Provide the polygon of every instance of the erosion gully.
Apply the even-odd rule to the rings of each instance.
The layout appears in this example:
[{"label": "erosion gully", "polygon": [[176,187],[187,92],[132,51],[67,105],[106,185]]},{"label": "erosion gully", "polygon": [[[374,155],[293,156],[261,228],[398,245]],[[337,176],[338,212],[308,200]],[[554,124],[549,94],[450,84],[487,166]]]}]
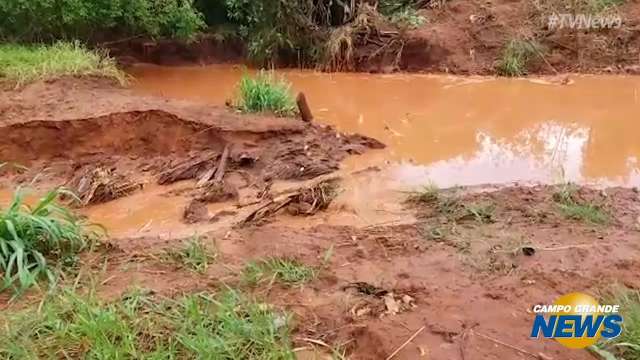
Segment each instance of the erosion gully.
[{"label": "erosion gully", "polygon": [[[636,141],[640,126],[638,122],[640,77],[626,76],[573,76],[543,79],[504,79],[412,74],[373,74],[325,73],[295,70],[279,70],[278,74],[291,81],[293,90],[305,92],[317,122],[332,125],[344,132],[356,132],[382,140],[388,148],[349,158],[343,165],[343,191],[336,201],[335,209],[313,219],[288,219],[300,227],[325,222],[353,226],[410,221],[410,217],[401,207],[403,192],[432,182],[441,187],[516,183],[524,184],[569,181],[598,186],[636,186],[640,184],[640,142]],[[193,233],[193,226],[181,223],[181,212],[189,200],[179,196],[165,196],[166,190],[153,185],[134,195],[81,210],[91,219],[104,225],[112,235],[153,234],[163,233],[170,236]],[[221,65],[198,67],[165,67],[150,65],[136,65],[130,69],[135,92],[223,105],[234,96],[236,84],[244,72],[253,72],[241,66]],[[8,201],[11,191],[0,192],[0,202]]]}]

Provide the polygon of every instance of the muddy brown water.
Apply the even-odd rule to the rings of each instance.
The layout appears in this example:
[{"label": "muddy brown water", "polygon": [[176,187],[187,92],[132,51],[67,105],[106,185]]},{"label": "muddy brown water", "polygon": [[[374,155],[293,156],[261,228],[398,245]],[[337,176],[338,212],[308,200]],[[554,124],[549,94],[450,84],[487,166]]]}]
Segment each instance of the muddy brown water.
[{"label": "muddy brown water", "polygon": [[[292,83],[293,91],[303,91],[309,101],[317,121],[335,126],[342,131],[363,133],[386,143],[389,148],[347,160],[348,168],[361,168],[371,165],[391,164],[394,179],[415,186],[430,181],[442,186],[519,182],[523,183],[538,182],[547,183],[568,180],[586,184],[635,186],[640,185],[640,142],[636,139],[640,126],[637,117],[640,112],[640,77],[622,76],[570,76],[571,82],[566,86],[555,80],[474,78],[411,74],[329,74],[310,71],[286,70],[278,72]],[[221,105],[234,96],[236,83],[245,69],[239,66],[221,65],[198,67],[167,67],[139,65],[130,70],[135,79],[134,86],[139,92],[207,102]]]}]

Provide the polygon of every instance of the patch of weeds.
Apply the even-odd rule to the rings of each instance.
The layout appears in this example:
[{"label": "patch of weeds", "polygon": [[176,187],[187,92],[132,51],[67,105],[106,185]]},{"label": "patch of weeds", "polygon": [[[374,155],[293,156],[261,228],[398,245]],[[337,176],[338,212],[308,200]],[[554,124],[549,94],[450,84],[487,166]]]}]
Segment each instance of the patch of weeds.
[{"label": "patch of weeds", "polygon": [[232,290],[215,296],[207,293],[193,294],[174,299],[159,298],[140,292],[135,292],[115,302],[102,302],[92,291],[87,295],[81,295],[72,290],[65,290],[48,298],[36,309],[30,308],[16,312],[5,312],[0,315],[0,322],[6,330],[0,338],[0,359],[31,359],[50,358],[52,354],[64,354],[64,358],[87,359],[285,359],[295,359],[291,346],[290,320],[288,315],[276,311],[269,305],[255,302]]},{"label": "patch of weeds", "polygon": [[536,42],[531,40],[516,39],[512,39],[507,42],[502,51],[501,56],[497,63],[496,68],[499,75],[512,77],[525,76],[528,72],[528,67],[531,61],[543,51],[541,45]]},{"label": "patch of weeds", "polygon": [[454,217],[459,212],[462,207],[459,196],[455,194],[444,195],[439,197],[436,207],[438,212],[443,215],[447,217]]},{"label": "patch of weeds", "polygon": [[291,84],[282,78],[276,78],[273,72],[260,71],[254,78],[245,73],[241,79],[238,86],[238,95],[237,106],[239,110],[248,113],[272,113],[278,116],[294,116],[297,112],[297,108],[295,100],[291,92]]},{"label": "patch of weeds", "polygon": [[296,260],[280,258],[271,258],[257,262],[251,262],[246,265],[243,274],[244,282],[248,285],[255,286],[266,279],[279,281],[288,285],[299,285],[308,282],[317,276],[316,270]]},{"label": "patch of weeds", "polygon": [[15,85],[20,86],[38,80],[49,80],[66,76],[95,76],[113,79],[122,84],[126,83],[127,78],[125,73],[118,69],[115,60],[109,57],[106,53],[90,50],[78,42],[59,42],[52,45],[30,45],[0,44],[0,80],[6,80]]},{"label": "patch of weeds", "polygon": [[608,223],[610,219],[609,214],[605,211],[601,205],[590,203],[586,203],[578,198],[577,193],[578,188],[575,184],[569,183],[564,183],[553,195],[553,199],[556,203],[560,211],[566,218],[581,221],[592,224],[602,225]]},{"label": "patch of weeds", "polygon": [[434,183],[430,183],[424,186],[419,190],[414,191],[409,194],[408,201],[412,202],[419,203],[429,204],[437,202],[440,198],[440,189]]},{"label": "patch of weeds", "polygon": [[425,24],[427,20],[424,16],[420,15],[416,9],[412,7],[405,7],[391,14],[389,17],[390,22],[400,28],[411,29],[416,29]]},{"label": "patch of weeds", "polygon": [[186,268],[199,273],[205,273],[211,263],[213,263],[217,257],[216,251],[209,250],[200,237],[194,236],[187,241],[180,249],[170,249],[165,252],[164,258],[178,264],[183,264]]},{"label": "patch of weeds", "polygon": [[613,359],[640,360],[640,292],[637,290],[633,290],[625,288],[616,288],[601,303],[620,305],[620,313],[623,317],[622,330],[620,336],[610,340],[599,343],[593,350],[604,359]]},{"label": "patch of weeds", "polygon": [[0,208],[0,272],[2,279],[0,286],[0,291],[11,288],[18,294],[36,284],[39,279],[46,278],[52,285],[55,281],[53,267],[57,265],[62,266],[75,263],[77,254],[90,246],[92,241],[89,233],[85,231],[85,224],[69,210],[58,203],[58,199],[61,195],[72,196],[74,195],[60,188],[50,191],[33,206],[27,205],[24,200],[26,193],[19,187],[15,192],[11,202],[6,209]]},{"label": "patch of weeds", "polygon": [[584,0],[586,8],[592,13],[599,14],[623,4],[626,0]]},{"label": "patch of weeds", "polygon": [[495,211],[495,204],[489,203],[484,203],[482,204],[474,204],[464,205],[466,214],[465,213],[464,217],[471,217],[477,222],[481,224],[495,223],[494,215]]}]

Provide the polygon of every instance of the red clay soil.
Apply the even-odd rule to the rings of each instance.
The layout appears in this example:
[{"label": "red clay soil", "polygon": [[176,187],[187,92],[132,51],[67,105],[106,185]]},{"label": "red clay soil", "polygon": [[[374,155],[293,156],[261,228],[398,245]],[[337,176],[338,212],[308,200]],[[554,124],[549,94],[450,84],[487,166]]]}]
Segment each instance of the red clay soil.
[{"label": "red clay soil", "polygon": [[[344,348],[352,359],[385,359],[421,328],[425,327],[394,359],[593,359],[586,350],[568,350],[552,340],[530,340],[533,304],[551,303],[560,295],[578,290],[598,296],[614,283],[638,289],[640,281],[637,277],[640,199],[634,189],[578,190],[577,199],[602,205],[611,218],[606,225],[593,225],[565,218],[553,198],[556,187],[504,188],[491,192],[466,192],[445,208],[439,203],[407,203],[404,211],[416,220],[406,225],[356,227],[327,224],[318,226],[292,226],[276,212],[261,222],[245,222],[200,233],[206,241],[216,245],[219,257],[203,276],[161,260],[159,255],[185,239],[155,236],[105,239],[106,249],[84,256],[83,263],[97,279],[97,291],[107,298],[116,298],[134,285],[165,295],[235,286],[294,314],[296,346],[308,346],[311,339]],[[233,144],[228,171],[230,178],[249,177],[243,186],[254,190],[259,201],[276,201],[280,195],[270,190],[274,179],[319,181],[316,176],[333,171],[344,157],[382,144],[360,136],[340,135],[330,128],[305,124],[297,120],[237,115],[226,109],[162,99],[137,97],[128,91],[91,80],[73,81],[69,79],[2,93],[0,160],[20,161],[32,167],[26,174],[2,173],[2,184],[13,186],[45,168],[58,168],[45,182],[56,184],[79,172],[80,167],[103,164],[155,179],[203,154],[215,154],[211,164],[219,164],[225,147]],[[250,288],[242,282],[241,274],[246,262],[267,257],[291,257],[319,270],[319,277],[303,286],[289,287],[267,281]],[[474,215],[468,209],[483,209]]]},{"label": "red clay soil", "polygon": [[[114,239],[108,256],[109,270],[103,277],[109,280],[102,289],[106,296],[117,297],[131,282],[166,295],[231,286],[242,288],[294,315],[296,345],[308,346],[307,338],[346,348],[350,359],[384,359],[421,328],[426,327],[412,342],[396,355],[396,359],[548,359],[594,359],[587,350],[570,350],[551,340],[531,340],[529,336],[534,315],[530,309],[536,304],[551,303],[560,295],[575,291],[600,295],[616,284],[633,288],[640,288],[640,280],[636,277],[639,226],[636,217],[640,208],[639,194],[631,189],[608,189],[604,198],[601,191],[581,189],[582,196],[602,202],[611,216],[611,223],[597,226],[565,219],[552,199],[553,187],[539,186],[532,188],[505,188],[493,192],[463,194],[458,201],[463,204],[493,204],[492,222],[481,223],[471,218],[462,217],[452,222],[439,214],[434,205],[406,205],[416,213],[418,222],[408,225],[358,228],[326,225],[305,228],[293,227],[278,219],[264,226],[237,228],[225,233],[213,234],[206,240],[216,244],[220,258],[204,276],[196,276],[179,268],[154,261],[152,254],[172,245],[170,240]],[[244,286],[240,275],[246,262],[268,257],[294,258],[321,271],[318,278],[303,286],[289,287],[266,281],[253,288]],[[386,302],[391,297],[399,304],[397,313],[391,312]],[[444,236],[435,240],[430,234],[437,226]],[[533,248],[535,253],[521,251],[524,246]],[[126,250],[116,250],[122,245]]]},{"label": "red clay soil", "polygon": [[375,140],[358,135],[338,134],[330,127],[304,123],[298,119],[238,114],[228,109],[180,101],[135,95],[128,90],[103,81],[64,79],[48,83],[36,83],[19,90],[3,91],[0,106],[0,128],[4,139],[0,146],[0,160],[24,165],[32,165],[33,171],[56,164],[66,177],[86,164],[116,166],[124,160],[137,162],[139,166],[156,173],[169,169],[206,151],[221,154],[224,146],[230,146],[231,167],[244,167],[266,179],[305,179],[336,170],[340,161],[350,154],[363,152],[368,148],[385,146]]}]

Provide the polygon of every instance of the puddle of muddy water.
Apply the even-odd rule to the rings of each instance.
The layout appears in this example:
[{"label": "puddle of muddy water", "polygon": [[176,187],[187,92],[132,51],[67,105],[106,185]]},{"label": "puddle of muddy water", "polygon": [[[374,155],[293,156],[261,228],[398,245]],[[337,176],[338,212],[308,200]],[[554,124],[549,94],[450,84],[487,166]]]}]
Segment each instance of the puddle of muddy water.
[{"label": "puddle of muddy water", "polygon": [[[571,76],[572,84],[561,85],[547,81],[473,78],[407,74],[380,75],[362,74],[331,74],[292,70],[279,71],[292,82],[294,91],[304,91],[318,122],[334,125],[342,131],[360,133],[374,137],[386,143],[389,148],[349,159],[346,163],[347,169],[361,169],[373,165],[388,165],[393,177],[407,186],[417,186],[430,181],[442,186],[516,182],[555,182],[567,180],[590,184],[640,186],[640,145],[636,135],[640,129],[636,116],[640,111],[639,93],[640,78],[616,76]],[[241,66],[167,67],[140,65],[130,70],[137,79],[134,86],[139,92],[203,101],[221,105],[234,94],[234,86],[244,70]]]}]

